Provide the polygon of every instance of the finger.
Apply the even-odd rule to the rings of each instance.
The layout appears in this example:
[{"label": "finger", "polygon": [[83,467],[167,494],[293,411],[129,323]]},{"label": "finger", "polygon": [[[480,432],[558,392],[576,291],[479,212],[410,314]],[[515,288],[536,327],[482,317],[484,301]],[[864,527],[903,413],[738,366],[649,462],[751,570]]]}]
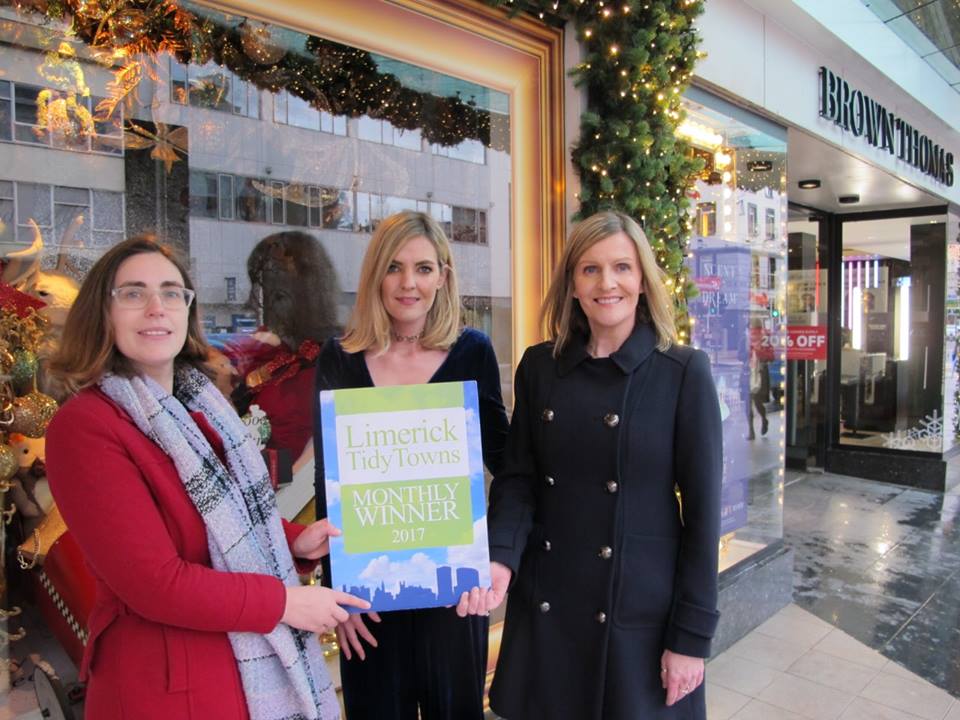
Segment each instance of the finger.
[{"label": "finger", "polygon": [[379,614],[376,612],[370,612],[365,614],[375,622],[380,623],[381,621]]},{"label": "finger", "polygon": [[469,595],[467,592],[463,592],[456,606],[456,612],[459,617],[466,617],[469,612]]},{"label": "finger", "polygon": [[485,607],[487,614],[498,608],[502,601],[502,597],[495,590],[491,589],[486,593],[485,600]]},{"label": "finger", "polygon": [[344,626],[346,635],[349,643],[356,653],[357,657],[362,661],[366,659],[365,650],[356,633],[355,627],[348,621]]},{"label": "finger", "polygon": [[468,612],[474,615],[478,613],[480,609],[480,587],[475,587],[469,592]]},{"label": "finger", "polygon": [[332,591],[334,594],[334,598],[339,605],[348,605],[362,609],[366,609],[370,607],[370,603],[363,599],[341,591]]},{"label": "finger", "polygon": [[348,661],[352,659],[352,655],[349,643],[346,637],[345,631],[342,626],[338,625],[335,631],[336,633],[338,645],[340,648],[344,656]]},{"label": "finger", "polygon": [[378,642],[366,626],[361,619],[355,626],[356,633],[373,647],[378,647]]},{"label": "finger", "polygon": [[662,687],[667,690],[668,684],[668,671],[666,667],[661,667],[661,671],[660,675]]}]

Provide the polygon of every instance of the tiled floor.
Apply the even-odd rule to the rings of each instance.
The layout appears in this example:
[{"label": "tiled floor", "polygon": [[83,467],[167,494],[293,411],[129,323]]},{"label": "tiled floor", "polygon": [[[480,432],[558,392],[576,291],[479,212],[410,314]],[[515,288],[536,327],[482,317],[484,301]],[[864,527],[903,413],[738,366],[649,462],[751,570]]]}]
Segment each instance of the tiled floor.
[{"label": "tiled floor", "polygon": [[723,653],[710,661],[707,668],[708,720],[960,720],[960,701],[793,603]]}]

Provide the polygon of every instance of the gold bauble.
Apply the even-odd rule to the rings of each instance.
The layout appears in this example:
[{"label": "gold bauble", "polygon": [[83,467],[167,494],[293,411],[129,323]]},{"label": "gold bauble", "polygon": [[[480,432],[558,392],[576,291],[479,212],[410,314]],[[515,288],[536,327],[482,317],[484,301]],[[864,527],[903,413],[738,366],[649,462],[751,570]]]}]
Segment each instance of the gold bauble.
[{"label": "gold bauble", "polygon": [[241,45],[248,58],[259,65],[274,65],[280,61],[287,52],[277,41],[274,35],[275,30],[268,24],[254,20],[248,19],[240,25]]},{"label": "gold bauble", "polygon": [[8,427],[9,432],[17,432],[31,438],[39,438],[43,436],[50,421],[58,409],[58,403],[51,397],[39,392],[32,392],[24,396],[15,398],[13,402],[13,423]]},{"label": "gold bauble", "polygon": [[0,444],[0,482],[4,482],[10,480],[16,473],[19,467],[18,458],[16,453],[13,448],[6,444]]}]

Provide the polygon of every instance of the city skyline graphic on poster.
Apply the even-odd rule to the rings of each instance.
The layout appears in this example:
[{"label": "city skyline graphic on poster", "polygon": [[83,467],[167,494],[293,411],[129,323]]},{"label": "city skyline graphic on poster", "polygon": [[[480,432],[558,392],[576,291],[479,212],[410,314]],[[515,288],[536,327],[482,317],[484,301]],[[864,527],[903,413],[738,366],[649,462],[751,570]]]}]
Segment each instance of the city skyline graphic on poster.
[{"label": "city skyline graphic on poster", "polygon": [[330,539],[331,586],[370,601],[373,612],[454,605],[463,591],[490,584],[482,453],[476,382],[463,382],[321,391],[320,400],[328,518],[344,535]]}]

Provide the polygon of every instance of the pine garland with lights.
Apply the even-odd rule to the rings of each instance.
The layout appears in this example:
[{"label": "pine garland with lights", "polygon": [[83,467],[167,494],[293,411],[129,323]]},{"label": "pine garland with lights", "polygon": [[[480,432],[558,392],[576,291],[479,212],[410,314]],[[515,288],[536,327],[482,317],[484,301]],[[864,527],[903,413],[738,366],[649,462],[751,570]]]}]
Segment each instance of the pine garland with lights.
[{"label": "pine garland with lights", "polygon": [[370,52],[316,37],[307,40],[305,53],[289,51],[273,39],[270,26],[205,9],[203,18],[175,0],[0,0],[0,6],[13,5],[18,11],[36,14],[55,20],[69,19],[72,34],[91,48],[98,60],[115,69],[109,97],[98,106],[98,120],[104,120],[127,95],[134,91],[142,75],[154,72],[146,66],[162,53],[169,52],[181,62],[203,64],[212,61],[259,88],[273,92],[286,91],[329,113],[352,117],[366,116],[382,119],[403,130],[419,129],[426,141],[449,147],[471,139],[493,148],[509,151],[509,117],[478,107],[472,98],[442,97],[408,88],[393,74],[380,71]]},{"label": "pine garland with lights", "polygon": [[681,100],[700,54],[694,20],[703,10],[703,0],[487,0],[490,4],[532,14],[545,20],[572,20],[586,56],[572,71],[575,83],[587,90],[587,109],[581,117],[580,137],[571,155],[581,181],[579,218],[609,207],[620,210],[641,221],[674,295],[678,316],[678,329],[684,342],[690,337],[685,303],[697,294],[684,263],[691,227],[686,193],[703,167],[703,161],[693,157],[688,143],[674,134],[684,115]]}]

